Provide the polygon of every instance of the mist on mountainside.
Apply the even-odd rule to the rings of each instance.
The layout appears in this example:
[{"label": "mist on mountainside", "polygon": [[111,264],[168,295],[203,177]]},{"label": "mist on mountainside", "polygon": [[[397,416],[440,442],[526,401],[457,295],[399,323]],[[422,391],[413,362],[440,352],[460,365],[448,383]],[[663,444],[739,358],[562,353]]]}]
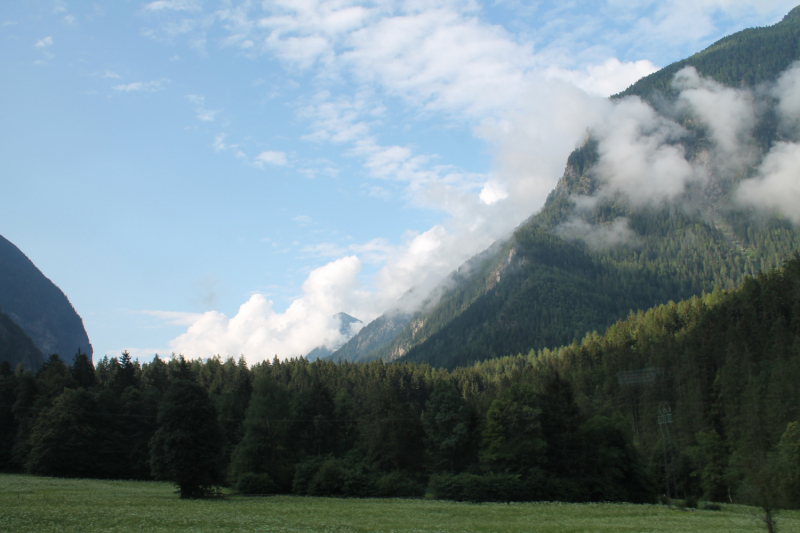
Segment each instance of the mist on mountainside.
[{"label": "mist on mountainside", "polygon": [[[800,202],[796,169],[800,165],[796,91],[799,69],[790,62],[798,51],[772,47],[749,51],[784,36],[799,23],[797,17],[788,16],[777,26],[743,31],[680,63],[682,68],[666,67],[673,74],[664,92],[652,91],[653,79],[663,78],[663,71],[644,79],[618,97],[592,105],[592,114],[583,145],[570,156],[564,174],[541,211],[521,226],[496,255],[482,264],[474,277],[446,294],[433,311],[416,312],[395,339],[361,358],[406,359],[453,366],[534,348],[564,344],[590,330],[605,328],[627,312],[713,290],[715,286],[734,288],[745,276],[778,265],[800,245],[796,224]],[[747,77],[752,54],[773,67],[772,76]],[[728,85],[737,76],[758,82]],[[700,74],[693,62],[719,79]],[[571,247],[552,240],[554,234]]]}]

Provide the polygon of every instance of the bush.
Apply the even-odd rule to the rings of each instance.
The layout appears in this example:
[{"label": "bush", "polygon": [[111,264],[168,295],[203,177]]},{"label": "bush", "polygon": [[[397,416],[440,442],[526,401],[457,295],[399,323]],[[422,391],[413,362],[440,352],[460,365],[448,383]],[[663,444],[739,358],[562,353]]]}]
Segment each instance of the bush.
[{"label": "bush", "polygon": [[295,467],[295,471],[292,484],[292,493],[299,495],[307,495],[308,493],[310,483],[319,470],[322,464],[322,460],[315,458],[297,464]]},{"label": "bush", "polygon": [[336,459],[331,458],[322,463],[319,469],[313,476],[309,482],[307,488],[307,493],[311,495],[326,496],[340,495],[343,493],[344,477],[344,471],[341,466],[340,462]]},{"label": "bush", "polygon": [[519,475],[490,473],[482,475],[467,473],[456,475],[447,473],[433,475],[430,479],[428,490],[436,499],[476,502],[495,501],[532,501],[533,490],[521,481]]},{"label": "bush", "polygon": [[394,471],[378,478],[375,484],[375,496],[380,497],[417,497],[422,496],[424,492],[423,487],[410,476],[400,471]]},{"label": "bush", "polygon": [[235,489],[240,493],[245,494],[272,494],[276,492],[276,487],[271,475],[264,473],[259,474],[253,473],[245,473],[239,477],[235,485]]}]

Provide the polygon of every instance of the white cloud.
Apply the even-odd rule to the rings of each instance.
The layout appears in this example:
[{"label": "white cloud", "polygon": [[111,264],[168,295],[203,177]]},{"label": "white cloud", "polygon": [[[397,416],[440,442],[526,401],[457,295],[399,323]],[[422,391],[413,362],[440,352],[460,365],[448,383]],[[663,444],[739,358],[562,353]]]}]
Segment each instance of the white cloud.
[{"label": "white cloud", "polygon": [[103,78],[119,79],[120,75],[110,70],[106,69],[102,75],[100,76]]},{"label": "white cloud", "polygon": [[[216,14],[226,34],[220,42],[251,58],[263,53],[282,61],[290,71],[311,69],[317,83],[311,97],[301,97],[300,117],[309,121],[308,141],[346,144],[346,154],[360,159],[370,177],[402,184],[409,203],[447,213],[443,221],[422,232],[409,232],[397,246],[384,241],[346,247],[325,243],[301,248],[302,253],[324,257],[355,253],[322,267],[329,275],[318,277],[284,313],[276,313],[264,297],[253,296],[233,319],[209,312],[189,329],[184,340],[208,353],[218,346],[271,357],[273,348],[282,356],[304,352],[293,340],[297,334],[307,337],[309,347],[317,346],[331,332],[330,316],[342,310],[367,321],[394,304],[412,286],[421,300],[444,276],[497,239],[507,236],[519,222],[538,210],[562,173],[567,156],[585,137],[588,127],[600,138],[601,171],[606,194],[627,193],[637,205],[675,199],[691,184],[706,176],[687,162],[678,142],[685,132],[674,122],[659,116],[643,102],[633,100],[611,103],[592,95],[616,93],[656,68],[649,60],[620,61],[600,45],[590,61],[573,61],[570,47],[581,46],[579,30],[545,50],[536,49],[531,41],[480,19],[478,4],[458,0],[427,3],[380,1],[362,7],[346,0],[331,2],[279,2],[227,5]],[[381,126],[381,107],[391,100],[403,102],[412,115],[441,119],[474,129],[474,134],[496,148],[495,167],[490,173],[467,172],[398,141],[382,143],[376,130]],[[642,38],[642,46],[654,46],[646,39],[662,44],[671,31],[691,41],[705,38],[714,28],[713,16],[721,10],[737,8],[737,2],[676,1],[666,3],[610,1],[608,17],[645,11],[651,15],[624,34],[609,35],[609,39]],[[571,227],[597,246],[609,246],[630,238],[626,220],[604,227]],[[353,293],[340,299],[322,315],[305,307],[312,294],[325,294],[327,282],[333,295],[344,285]],[[381,268],[361,286],[352,270],[342,267],[344,259],[375,263]],[[720,141],[742,139],[710,116],[705,119]],[[692,13],[696,16],[678,29],[668,8]],[[700,103],[701,93],[716,90],[701,84],[693,97],[687,97],[687,110]],[[292,320],[285,320],[279,335],[271,321],[291,312]],[[369,194],[386,195],[386,188],[368,185]],[[308,216],[293,219],[303,225],[313,222]]]},{"label": "white cloud", "polygon": [[202,9],[201,3],[197,0],[156,0],[145,5],[144,10],[153,12],[161,11],[201,11]]},{"label": "white cloud", "polygon": [[205,99],[203,96],[195,95],[187,95],[186,97],[195,107],[196,118],[201,121],[208,122],[214,121],[215,117],[219,112],[219,110],[210,110],[205,108]]},{"label": "white cloud", "polygon": [[737,200],[743,204],[775,212],[786,217],[796,224],[800,224],[800,145],[795,143],[779,142],[774,145],[763,161],[759,168],[757,177],[743,181],[736,193]]},{"label": "white cloud", "polygon": [[569,240],[583,240],[591,249],[605,249],[621,245],[634,245],[639,242],[636,234],[629,227],[629,222],[627,218],[622,217],[615,219],[611,224],[591,224],[582,219],[575,217],[557,226],[556,231],[562,238]]},{"label": "white cloud", "polygon": [[704,177],[686,160],[683,147],[676,142],[687,133],[677,123],[658,114],[648,105],[637,98],[626,98],[619,102],[610,102],[602,120],[593,127],[593,133],[599,140],[598,147],[599,161],[595,170],[603,185],[599,196],[623,193],[637,206],[673,200],[683,194],[688,184]]},{"label": "white cloud", "polygon": [[355,317],[361,295],[357,277],[362,265],[356,257],[350,256],[332,262],[311,272],[302,287],[302,294],[282,314],[273,310],[272,303],[260,294],[256,294],[240,307],[236,315],[230,318],[221,313],[212,311],[205,313],[192,324],[185,333],[170,342],[170,348],[191,358],[207,357],[216,354],[235,357],[244,354],[252,362],[270,359],[276,355],[280,358],[303,355],[321,344],[333,349],[344,343],[348,338],[339,332],[340,320],[333,315],[343,311]]},{"label": "white cloud", "polygon": [[255,157],[255,163],[259,165],[265,163],[273,165],[282,166],[287,165],[288,161],[287,160],[286,153],[281,151],[262,151],[259,155]]},{"label": "white cloud", "polygon": [[657,71],[658,67],[648,60],[629,61],[624,63],[615,58],[610,58],[600,64],[590,65],[578,70],[571,70],[556,66],[549,67],[546,72],[548,76],[571,82],[588,93],[603,96],[610,96],[626,89],[641,78]]},{"label": "white cloud", "polygon": [[199,319],[201,318],[202,314],[198,313],[179,312],[151,310],[141,310],[139,313],[155,317],[171,325],[184,326],[189,326],[195,323]]},{"label": "white cloud", "polygon": [[726,87],[715,81],[699,76],[694,67],[686,67],[675,74],[673,86],[681,91],[678,104],[687,108],[694,116],[707,125],[711,137],[724,160],[743,157],[743,149],[751,140],[751,132],[756,123],[756,118],[752,95],[749,91]]},{"label": "white cloud", "polygon": [[37,41],[34,46],[39,49],[44,49],[48,48],[53,45],[53,40],[52,36],[47,36]]},{"label": "white cloud", "polygon": [[480,200],[487,205],[491,205],[508,197],[508,193],[502,185],[491,181],[488,181],[481,191],[479,195]]},{"label": "white cloud", "polygon": [[214,140],[212,146],[215,152],[222,152],[231,149],[235,149],[239,146],[235,144],[229,144],[225,142],[226,137],[226,133],[220,133],[214,137]]},{"label": "white cloud", "polygon": [[778,108],[780,120],[780,125],[785,135],[795,139],[800,138],[800,62],[796,62],[781,75],[772,89],[772,95],[778,99]]},{"label": "white cloud", "polygon": [[161,80],[156,80],[145,82],[135,82],[128,84],[122,84],[111,87],[115,90],[121,92],[156,92],[162,89],[162,84],[170,82],[168,80],[163,79]]}]

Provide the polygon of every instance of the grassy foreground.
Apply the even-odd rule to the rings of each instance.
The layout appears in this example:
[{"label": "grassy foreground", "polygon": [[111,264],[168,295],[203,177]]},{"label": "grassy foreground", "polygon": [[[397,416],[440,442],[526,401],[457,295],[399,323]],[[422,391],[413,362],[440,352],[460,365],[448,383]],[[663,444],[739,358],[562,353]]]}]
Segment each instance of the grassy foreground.
[{"label": "grassy foreground", "polygon": [[[521,504],[477,504],[416,500],[355,500],[282,496],[259,498],[232,497],[220,500],[202,501],[180,501],[170,484],[153,482],[74,480],[0,474],[0,532],[19,532],[170,531],[369,532],[640,532],[750,532],[764,530],[751,507],[725,505],[721,511],[685,511],[652,505],[531,503]],[[800,512],[788,511],[779,516],[781,532],[800,531]]]}]

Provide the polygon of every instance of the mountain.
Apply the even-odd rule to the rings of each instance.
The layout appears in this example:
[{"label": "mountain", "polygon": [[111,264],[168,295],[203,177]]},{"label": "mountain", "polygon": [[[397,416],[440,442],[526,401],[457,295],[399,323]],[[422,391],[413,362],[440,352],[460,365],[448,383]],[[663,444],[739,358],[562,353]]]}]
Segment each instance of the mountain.
[{"label": "mountain", "polygon": [[637,96],[651,100],[656,94],[676,94],[671,85],[674,74],[686,66],[694,66],[698,72],[727,86],[746,86],[753,87],[761,83],[773,80],[796,60],[800,53],[800,5],[790,11],[781,22],[770,27],[746,29],[721,39],[706,49],[686,59],[674,63],[654,73],[639,80],[626,90],[613,97]]},{"label": "mountain", "polygon": [[[367,361],[380,359],[391,360],[401,356],[407,351],[403,345],[396,346],[387,354],[385,349],[408,325],[412,339],[422,324],[420,317],[426,315],[436,304],[441,299],[449,297],[471,280],[476,269],[480,269],[484,263],[498,253],[502,244],[495,243],[486,250],[470,259],[444,279],[436,289],[421,302],[417,303],[418,296],[414,288],[406,292],[394,307],[364,327],[351,339],[328,358],[335,361]],[[408,310],[414,308],[421,310],[415,313]]]},{"label": "mountain", "polygon": [[[718,287],[729,289],[739,285],[746,277],[779,265],[800,247],[800,232],[785,218],[770,216],[734,204],[732,196],[738,183],[756,173],[752,163],[730,173],[713,167],[712,131],[675,112],[678,93],[669,85],[675,73],[685,66],[694,66],[698,73],[729,87],[748,87],[772,81],[800,55],[800,8],[795,9],[774,27],[750,29],[722,39],[704,51],[644,78],[616,97],[638,96],[651,102],[662,114],[678,121],[687,134],[663,146],[683,153],[688,164],[709,169],[706,182],[689,186],[686,193],[673,201],[639,205],[622,193],[599,195],[605,184],[599,170],[599,142],[592,134],[569,158],[563,175],[541,211],[522,224],[507,242],[494,245],[495,252],[481,254],[465,280],[444,294],[434,307],[415,312],[404,327],[391,341],[361,358],[412,361],[450,368],[501,356],[567,344],[591,331],[603,330],[632,310],[645,309],[673,300],[683,300]],[[767,91],[753,91],[762,118],[753,132],[753,150],[765,153],[780,138],[775,101]],[[589,198],[594,202],[591,209],[580,209],[576,201]]]},{"label": "mountain", "polygon": [[337,361],[363,361],[371,353],[389,343],[402,329],[408,322],[410,315],[403,313],[398,312],[390,314],[385,314],[372,321],[335,352],[329,352],[325,358]]},{"label": "mountain", "polygon": [[28,335],[14,322],[8,314],[0,312],[0,363],[7,362],[14,368],[20,363],[27,371],[33,371],[40,367],[44,362],[44,357],[42,353],[35,345]]},{"label": "mountain", "polygon": [[44,354],[58,353],[66,362],[71,362],[74,356],[79,350],[91,357],[93,352],[81,318],[74,309],[65,294],[54,284],[12,243],[0,235],[0,307],[30,338],[37,349]]},{"label": "mountain", "polygon": [[[333,316],[339,319],[341,324],[339,330],[340,334],[350,337],[352,331],[351,326],[355,323],[362,323],[362,321],[347,314],[342,312],[341,312]],[[335,351],[323,345],[315,348],[304,357],[310,361],[326,358],[332,354]]]}]

